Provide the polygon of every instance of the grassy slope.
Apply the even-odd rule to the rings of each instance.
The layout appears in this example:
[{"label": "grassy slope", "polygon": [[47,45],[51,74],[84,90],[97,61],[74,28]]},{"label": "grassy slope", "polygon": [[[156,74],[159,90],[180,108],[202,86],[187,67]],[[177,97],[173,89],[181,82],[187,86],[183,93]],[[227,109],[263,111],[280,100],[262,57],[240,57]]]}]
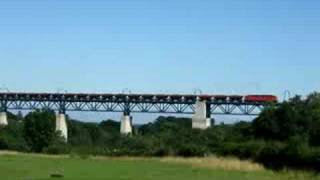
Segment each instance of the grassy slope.
[{"label": "grassy slope", "polygon": [[161,162],[157,159],[149,160],[136,160],[96,159],[87,159],[87,160],[76,158],[62,158],[42,157],[31,155],[0,155],[0,180],[41,180],[50,179],[50,174],[58,172],[64,175],[66,177],[60,179],[73,180],[105,180],[109,179],[115,180],[119,179],[128,180],[143,180],[147,179],[158,180],[209,180],[217,179],[218,180],[230,180],[237,179],[260,180],[295,179],[311,179],[304,174],[300,174],[300,178],[292,174],[276,174],[269,171],[263,170],[252,171],[248,172],[236,170],[222,170],[201,168],[192,166],[188,164]]}]

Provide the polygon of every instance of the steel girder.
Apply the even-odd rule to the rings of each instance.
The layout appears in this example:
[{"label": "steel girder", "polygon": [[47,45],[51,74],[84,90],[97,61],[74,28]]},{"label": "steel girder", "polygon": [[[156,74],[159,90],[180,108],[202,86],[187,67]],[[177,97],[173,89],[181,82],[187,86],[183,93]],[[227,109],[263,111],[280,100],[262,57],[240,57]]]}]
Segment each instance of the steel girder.
[{"label": "steel girder", "polygon": [[[195,108],[193,103],[181,103],[151,102],[113,102],[91,101],[58,101],[36,100],[0,100],[0,110],[24,110],[45,109],[49,109],[56,110],[62,113],[66,111],[84,111],[107,112],[111,112],[138,113],[172,113],[189,114],[193,114]],[[247,103],[208,103],[211,114],[232,115],[258,115],[267,105],[263,104]]]},{"label": "steel girder", "polygon": [[269,106],[267,103],[256,103],[246,102],[238,98],[234,98],[226,96],[221,97],[219,96],[208,96],[186,95],[154,94],[156,95],[148,94],[79,94],[39,93],[0,93],[0,111],[13,110],[23,110],[46,109],[58,110],[61,114],[67,111],[85,111],[108,112],[123,112],[126,114],[138,112],[143,113],[173,113],[190,114],[194,113],[194,104],[198,101],[206,101],[207,105],[207,109],[210,114],[239,115],[257,115],[265,108]]}]

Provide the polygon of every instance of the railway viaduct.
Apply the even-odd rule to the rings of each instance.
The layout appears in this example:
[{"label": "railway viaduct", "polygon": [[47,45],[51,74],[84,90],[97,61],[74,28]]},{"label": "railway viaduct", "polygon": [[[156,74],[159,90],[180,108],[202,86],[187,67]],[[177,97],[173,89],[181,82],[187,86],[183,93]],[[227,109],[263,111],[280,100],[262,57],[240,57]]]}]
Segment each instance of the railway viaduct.
[{"label": "railway viaduct", "polygon": [[[5,126],[8,124],[7,119],[7,110],[23,110],[46,109],[51,109],[56,111],[56,130],[61,132],[62,136],[67,140],[68,136],[66,117],[66,111],[83,111],[106,112],[122,112],[120,133],[124,134],[128,134],[132,132],[132,118],[131,113],[165,113],[188,114],[192,115],[192,128],[205,129],[211,126],[211,115],[217,114],[226,115],[257,115],[265,108],[270,105],[270,101],[275,101],[277,97],[269,95],[250,95],[255,98],[245,98],[250,96],[205,95],[171,94],[91,94],[69,93],[16,93],[12,92],[8,93],[0,93],[0,125]],[[265,97],[274,97],[272,100]]]}]

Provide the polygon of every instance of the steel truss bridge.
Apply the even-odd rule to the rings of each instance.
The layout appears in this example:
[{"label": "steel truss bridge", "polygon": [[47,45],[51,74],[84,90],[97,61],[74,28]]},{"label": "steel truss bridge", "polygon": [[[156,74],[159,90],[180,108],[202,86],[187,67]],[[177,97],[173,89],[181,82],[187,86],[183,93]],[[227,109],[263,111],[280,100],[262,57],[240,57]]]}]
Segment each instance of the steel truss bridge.
[{"label": "steel truss bridge", "polygon": [[67,111],[84,111],[107,112],[124,112],[125,114],[134,113],[170,113],[193,114],[195,110],[195,103],[198,101],[206,101],[207,109],[210,114],[231,115],[258,115],[262,110],[270,105],[270,104],[263,102],[245,102],[242,97],[228,96],[204,95],[198,95],[148,94],[83,94],[61,93],[0,93],[0,111],[15,110],[52,109],[64,113]]}]

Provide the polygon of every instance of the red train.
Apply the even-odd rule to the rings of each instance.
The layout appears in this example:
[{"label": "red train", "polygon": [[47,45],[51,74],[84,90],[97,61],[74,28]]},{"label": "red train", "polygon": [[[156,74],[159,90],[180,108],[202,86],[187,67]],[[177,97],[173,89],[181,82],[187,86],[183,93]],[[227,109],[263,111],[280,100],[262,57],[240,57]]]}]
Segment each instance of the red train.
[{"label": "red train", "polygon": [[278,102],[278,98],[276,96],[272,95],[245,95],[247,96],[233,95],[229,96],[223,95],[200,95],[201,100],[213,101],[220,102],[227,102],[225,101],[234,102],[251,102],[266,103],[270,102],[274,103]]},{"label": "red train", "polygon": [[278,102],[278,98],[276,96],[272,95],[247,95],[246,97],[245,95],[244,101],[247,102],[274,102],[274,103]]}]

